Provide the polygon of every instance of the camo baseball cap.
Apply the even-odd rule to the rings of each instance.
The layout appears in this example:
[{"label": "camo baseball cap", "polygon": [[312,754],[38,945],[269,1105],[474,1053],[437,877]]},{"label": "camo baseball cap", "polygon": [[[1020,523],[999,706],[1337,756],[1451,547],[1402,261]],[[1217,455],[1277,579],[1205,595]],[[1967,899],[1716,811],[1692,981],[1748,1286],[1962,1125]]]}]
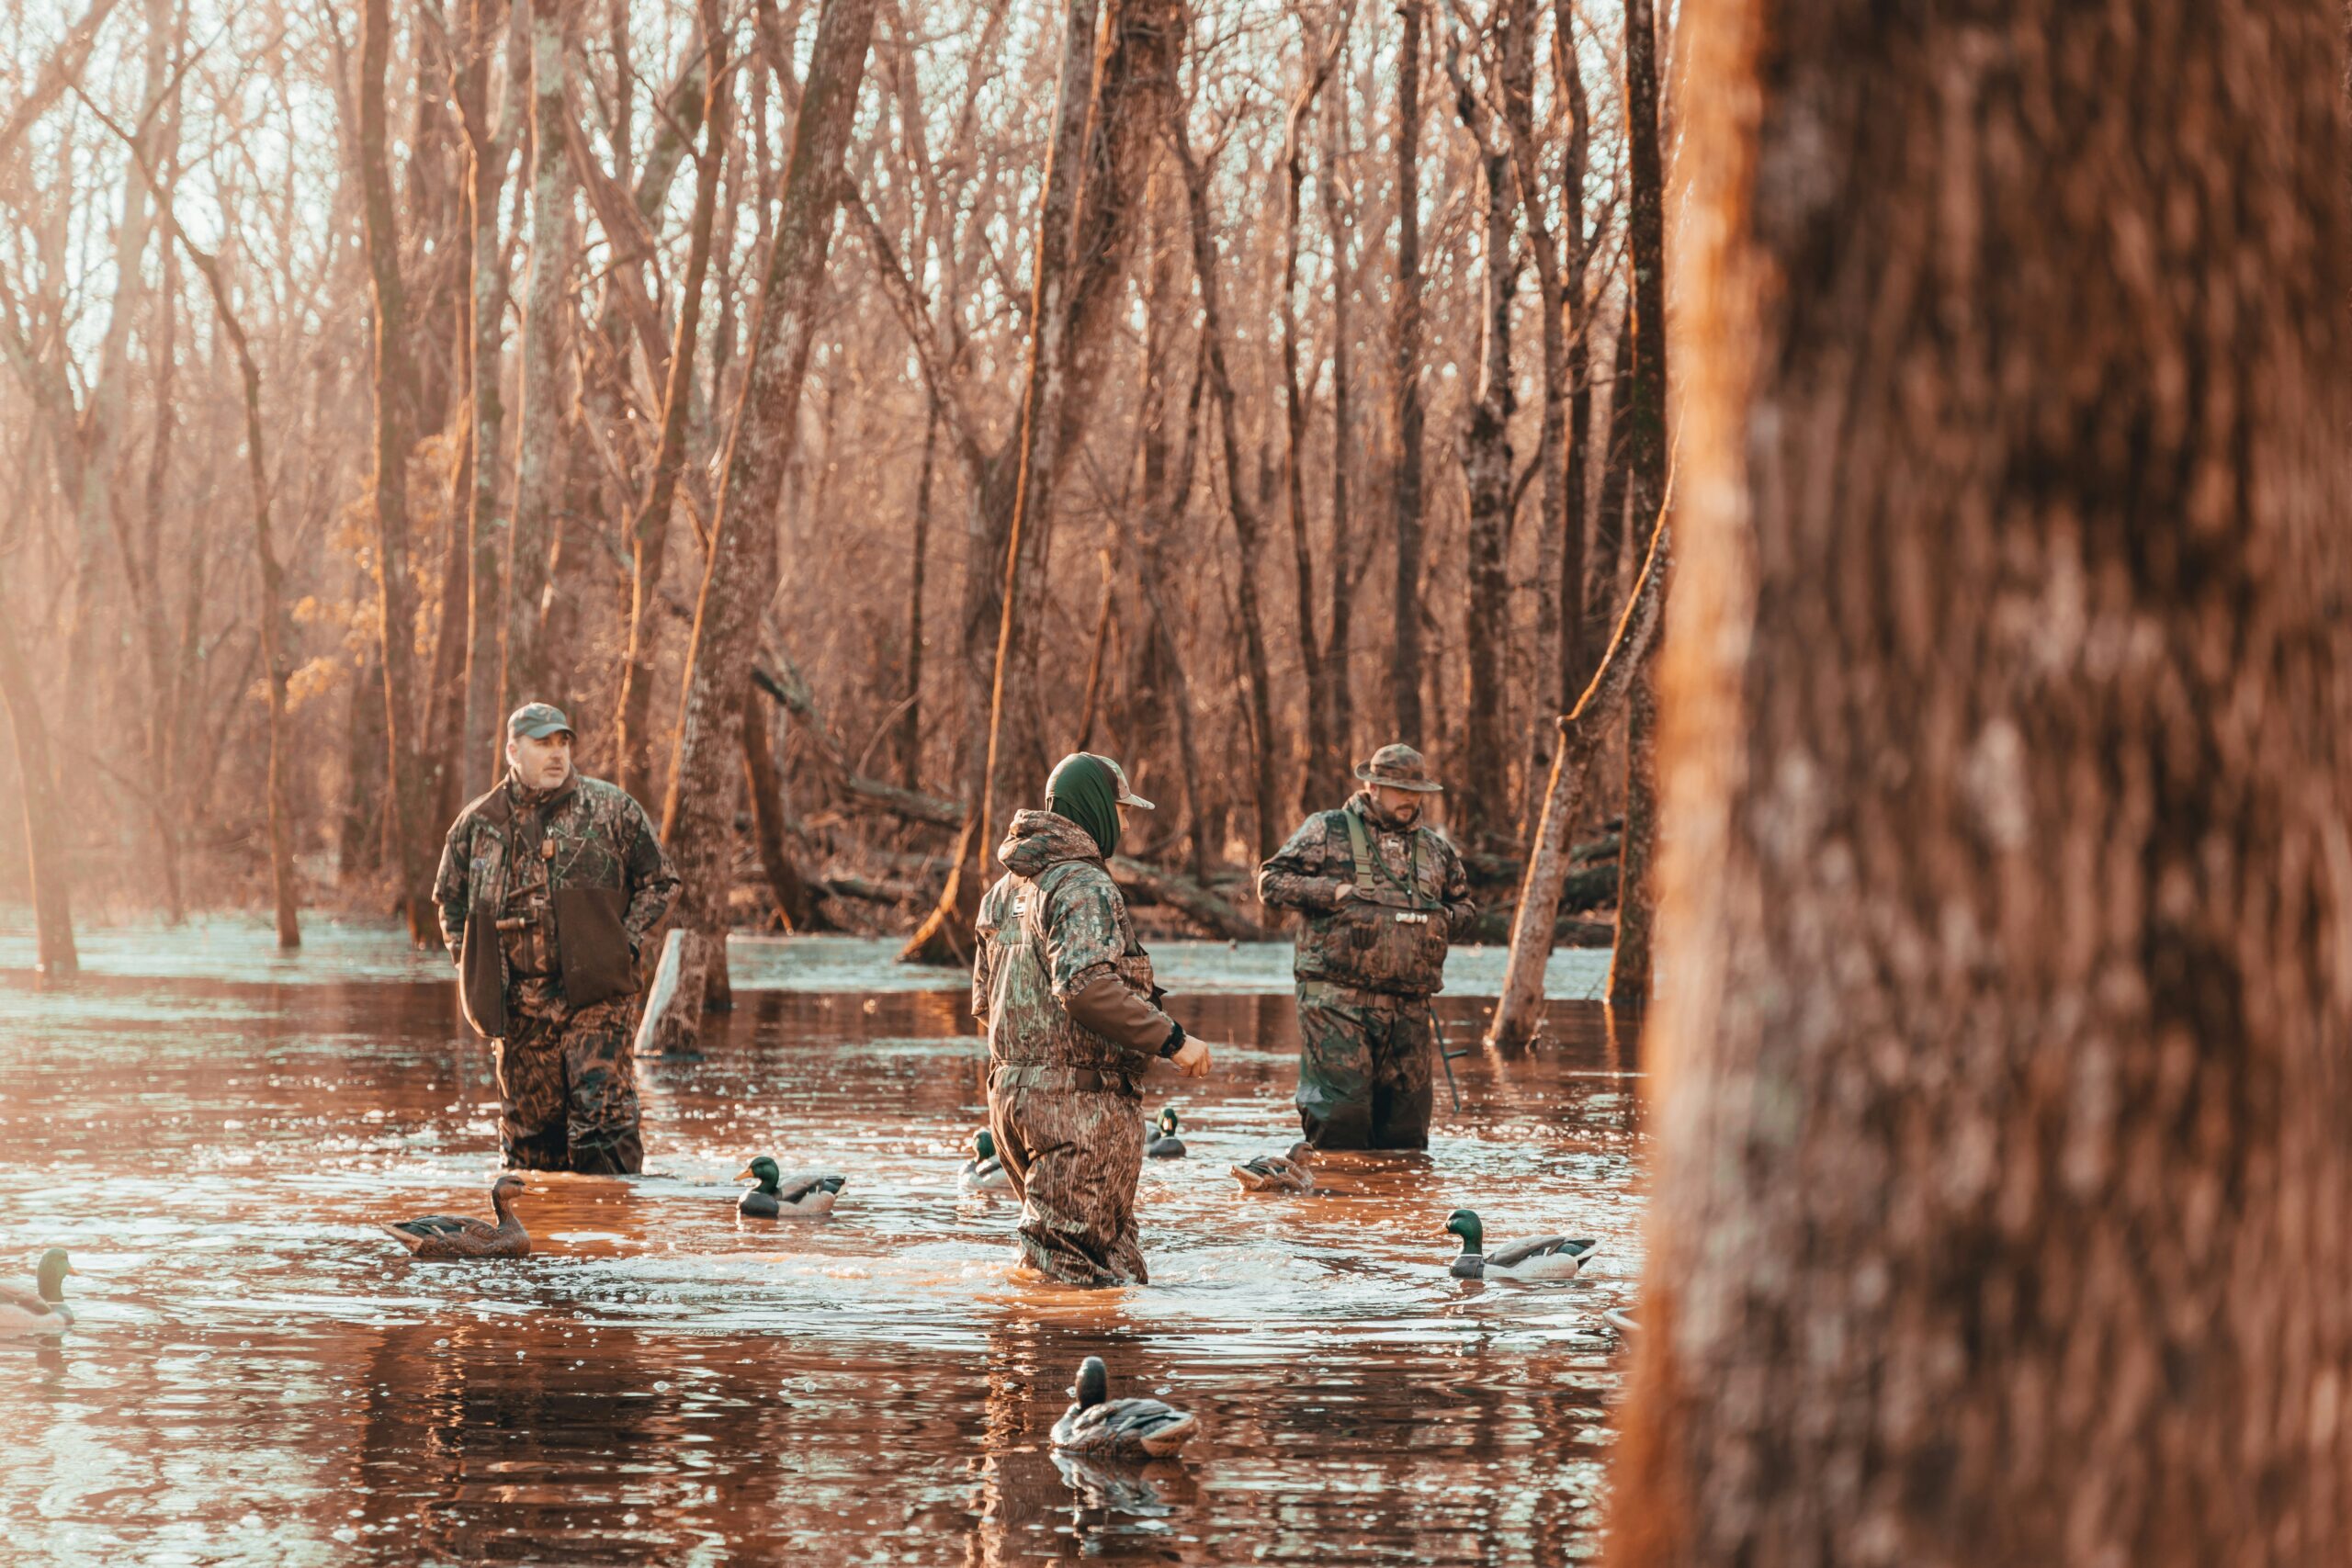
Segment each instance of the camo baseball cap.
[{"label": "camo baseball cap", "polygon": [[510,739],[525,736],[537,739],[544,739],[556,733],[576,733],[567,717],[559,708],[546,703],[533,702],[521,706],[511,715],[507,722],[507,734]]},{"label": "camo baseball cap", "polygon": [[1148,810],[1156,810],[1155,803],[1136,795],[1133,791],[1125,771],[1117,761],[1106,756],[1092,754],[1104,765],[1112,775],[1116,788],[1118,804]]}]

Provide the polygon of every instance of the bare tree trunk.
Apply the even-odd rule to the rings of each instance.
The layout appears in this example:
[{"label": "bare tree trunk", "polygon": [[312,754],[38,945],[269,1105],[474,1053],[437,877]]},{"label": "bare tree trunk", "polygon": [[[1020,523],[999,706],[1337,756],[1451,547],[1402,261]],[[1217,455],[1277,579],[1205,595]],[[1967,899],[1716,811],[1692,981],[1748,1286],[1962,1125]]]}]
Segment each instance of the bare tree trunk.
[{"label": "bare tree trunk", "polygon": [[778,579],[777,497],[797,440],[798,407],[842,184],[842,165],[873,28],[876,0],[824,0],[798,111],[777,229],[767,265],[744,384],[729,441],[724,480],[693,633],[662,829],[684,882],[673,919],[686,934],[677,1000],[657,1030],[668,1045],[696,1036],[701,1010],[731,1006],[725,955],[726,903],[733,833],[726,774],[741,760],[742,702],[757,651],[760,621]]},{"label": "bare tree trunk", "polygon": [[1572,714],[1562,716],[1543,813],[1528,858],[1513,922],[1501,995],[1485,1034],[1488,1043],[1510,1049],[1524,1045],[1540,1032],[1544,1017],[1544,983],[1564,886],[1571,866],[1572,835],[1581,812],[1590,773],[1610,725],[1638,679],[1659,621],[1671,559],[1670,531],[1663,518],[1653,535],[1647,557],[1606,655]]},{"label": "bare tree trunk", "polygon": [[[1566,299],[1581,292],[1583,122],[1580,92],[1567,93],[1571,120],[1564,202],[1568,259],[1565,264],[1546,210],[1543,179],[1544,141],[1534,115],[1534,33],[1539,11],[1533,0],[1510,0],[1504,14],[1499,78],[1501,107],[1537,288],[1542,379],[1542,409],[1533,469],[1540,506],[1539,539],[1557,548],[1556,570],[1538,570],[1537,680],[1538,712],[1532,723],[1520,816],[1521,837],[1531,837],[1541,814],[1535,781],[1548,772],[1553,714],[1564,709],[1577,690],[1565,682],[1583,664],[1584,523],[1581,491],[1575,489],[1566,456],[1570,383],[1581,378],[1582,363],[1572,355],[1567,339]],[[1561,0],[1554,51],[1563,53],[1573,46],[1566,31],[1571,7]]]},{"label": "bare tree trunk", "polygon": [[1498,141],[1484,107],[1461,67],[1456,38],[1448,44],[1443,62],[1454,90],[1457,114],[1477,148],[1485,222],[1479,382],[1466,412],[1459,449],[1466,495],[1467,526],[1463,753],[1449,800],[1449,825],[1467,842],[1495,839],[1510,815],[1503,687],[1511,624],[1508,560],[1511,518],[1513,457],[1509,428],[1517,406],[1511,367],[1512,305],[1516,275],[1510,151]]},{"label": "bare tree trunk", "polygon": [[1612,352],[1609,416],[1604,428],[1603,465],[1593,525],[1593,541],[1588,564],[1587,635],[1598,643],[1605,639],[1594,637],[1595,628],[1611,626],[1618,613],[1617,588],[1623,576],[1630,447],[1629,414],[1634,344],[1633,323],[1630,310],[1620,317]]},{"label": "bare tree trunk", "polygon": [[1611,1006],[1642,1006],[1652,998],[1652,955],[1656,913],[1652,869],[1657,830],[1657,672],[1655,657],[1646,660],[1627,698],[1627,755],[1617,891],[1617,913],[1606,995]]},{"label": "bare tree trunk", "polygon": [[526,702],[553,700],[547,655],[540,644],[543,605],[548,587],[551,520],[564,477],[563,392],[560,389],[571,308],[566,297],[576,243],[571,170],[566,149],[569,116],[565,105],[574,7],[561,0],[529,0],[533,139],[530,270],[524,312],[514,492],[505,604],[501,706],[508,711]]},{"label": "bare tree trunk", "polygon": [[[1656,45],[1651,0],[1629,0],[1626,9],[1629,196],[1628,233],[1635,334],[1628,429],[1631,512],[1644,528],[1661,509],[1668,486],[1666,425],[1668,337],[1665,310],[1665,255]],[[1646,679],[1628,705],[1627,773],[1617,940],[1608,987],[1612,1002],[1639,1002],[1649,997],[1654,890],[1648,879],[1657,827],[1656,687]]]},{"label": "bare tree trunk", "polygon": [[1589,677],[1589,650],[1597,642],[1589,630],[1595,620],[1588,608],[1598,594],[1613,608],[1622,530],[1595,540],[1589,558],[1586,544],[1589,499],[1589,446],[1592,404],[1590,379],[1592,307],[1587,291],[1592,240],[1586,220],[1583,189],[1589,163],[1591,111],[1575,51],[1572,0],[1555,0],[1552,61],[1555,94],[1566,107],[1570,121],[1562,170],[1564,252],[1558,299],[1547,307],[1564,332],[1564,379],[1568,398],[1559,534],[1562,624],[1558,688],[1563,697],[1581,691]]},{"label": "bare tree trunk", "polygon": [[924,590],[935,453],[940,412],[936,397],[927,399],[927,417],[917,485],[910,546],[906,656],[900,711],[895,723],[893,746],[897,783],[903,788],[916,788],[920,779]]},{"label": "bare tree trunk", "polygon": [[0,592],[0,701],[4,701],[11,722],[20,789],[20,804],[35,913],[37,968],[47,981],[71,981],[78,973],[78,957],[73,929],[67,851],[49,749],[47,730],[16,633],[8,596]]},{"label": "bare tree trunk", "polygon": [[1236,393],[1225,352],[1216,245],[1206,202],[1207,170],[1194,158],[1180,112],[1171,105],[1170,141],[1185,180],[1196,283],[1200,292],[1204,356],[1207,381],[1218,403],[1220,443],[1227,473],[1228,509],[1238,549],[1235,590],[1250,694],[1247,715],[1251,740],[1251,771],[1255,842],[1261,860],[1275,853],[1283,833],[1274,774],[1270,671],[1257,589],[1257,566],[1262,547],[1262,520],[1248,492],[1237,439]]},{"label": "bare tree trunk", "polygon": [[[221,330],[235,356],[239,371],[245,436],[247,478],[252,492],[255,551],[260,581],[260,643],[264,660],[268,745],[266,813],[273,902],[278,947],[288,952],[300,947],[298,897],[292,859],[292,832],[286,776],[290,765],[286,730],[287,687],[289,671],[284,647],[283,571],[275,548],[258,366],[217,256],[194,243],[177,218],[169,176],[160,176],[135,136],[108,121],[129,147],[135,167],[149,186],[168,234],[189,257],[205,282]],[[199,556],[197,585],[191,589],[186,644],[195,642],[196,613],[202,601]],[[175,699],[171,706],[175,714],[186,705]],[[0,660],[14,658],[11,650],[0,650]]]},{"label": "bare tree trunk", "polygon": [[1295,296],[1304,174],[1303,127],[1336,62],[1351,12],[1342,12],[1319,51],[1309,28],[1302,40],[1306,77],[1292,97],[1285,119],[1283,266],[1279,300],[1285,433],[1283,477],[1293,548],[1298,641],[1306,687],[1306,749],[1300,778],[1300,810],[1317,808],[1339,769],[1331,729],[1334,700],[1324,652],[1317,636],[1313,559],[1308,535],[1304,478],[1307,412],[1300,376]]},{"label": "bare tree trunk", "polygon": [[357,112],[363,222],[376,312],[373,506],[388,761],[387,835],[413,941],[421,946],[440,942],[438,925],[430,897],[434,856],[426,809],[424,761],[415,730],[415,601],[410,576],[406,468],[414,391],[385,124],[385,76],[391,45],[388,0],[365,0]]},{"label": "bare tree trunk", "polygon": [[1423,413],[1420,394],[1422,313],[1419,238],[1419,142],[1421,126],[1420,104],[1422,0],[1403,0],[1397,9],[1403,27],[1397,63],[1397,107],[1395,135],[1398,239],[1394,312],[1396,470],[1390,491],[1396,550],[1389,689],[1395,738],[1417,745],[1424,744],[1420,606]]},{"label": "bare tree trunk", "polygon": [[808,886],[799,874],[786,845],[781,782],[758,689],[747,681],[742,689],[741,741],[746,787],[757,849],[775,907],[788,931],[805,933],[828,928],[817,912]]},{"label": "bare tree trunk", "polygon": [[2352,1201],[2352,1025],[2346,586],[2351,265],[2343,6],[2155,0],[2120,9],[2014,0],[1952,12],[1704,0],[1683,12],[1682,198],[1690,241],[1677,266],[1690,352],[1678,399],[1684,549],[1664,664],[1668,987],[1644,1044],[1660,1130],[1640,1346],[1611,1515],[1620,1565],[2298,1565],[2352,1562],[2352,1438],[2341,1403],[2352,1372],[2352,1252],[2335,1220]]},{"label": "bare tree trunk", "polygon": [[487,120],[487,74],[501,0],[469,0],[469,49],[455,93],[469,148],[467,213],[470,239],[466,367],[469,395],[467,529],[469,554],[464,704],[457,748],[458,794],[468,800],[484,794],[502,769],[502,628],[505,584],[501,539],[509,530],[497,513],[501,446],[504,414],[501,377],[502,322],[508,289],[498,214],[507,169],[519,137],[527,86],[527,10],[520,0],[508,0],[507,73],[496,126]]},{"label": "bare tree trunk", "polygon": [[1351,220],[1342,208],[1340,190],[1348,179],[1345,164],[1349,94],[1340,91],[1326,96],[1323,171],[1319,183],[1326,227],[1333,248],[1331,365],[1332,389],[1332,446],[1330,485],[1331,539],[1329,559],[1329,613],[1323,655],[1329,693],[1329,733],[1332,773],[1314,783],[1325,793],[1301,798],[1309,808],[1351,793],[1354,720],[1354,694],[1351,669],[1352,609],[1361,570],[1352,558],[1352,524],[1349,476],[1356,458],[1352,445],[1351,350],[1349,297],[1353,285],[1353,267],[1347,250]]},{"label": "bare tree trunk", "polygon": [[707,275],[721,167],[730,133],[733,85],[726,62],[727,28],[716,0],[701,0],[701,34],[706,51],[705,149],[698,164],[686,265],[664,396],[662,431],[647,497],[633,524],[630,618],[616,731],[616,747],[624,786],[640,799],[650,798],[652,764],[650,705],[662,615],[654,603],[666,553],[670,518],[684,458],[687,417],[694,396],[694,367],[705,281]]},{"label": "bare tree trunk", "polygon": [[1034,798],[1044,784],[1042,693],[1036,676],[1035,644],[1042,615],[1047,541],[1057,472],[1078,445],[1112,355],[1107,351],[1126,299],[1121,286],[1136,228],[1135,212],[1157,150],[1151,128],[1161,122],[1157,100],[1170,96],[1184,35],[1181,12],[1168,0],[1116,0],[1098,71],[1094,58],[1095,0],[1071,0],[1065,41],[1060,98],[1040,219],[1028,383],[1025,389],[997,649],[990,691],[987,756],[978,791],[980,831],[967,837],[961,862],[936,906],[900,953],[904,961],[967,963],[979,891],[1008,797]]},{"label": "bare tree trunk", "polygon": [[[1035,700],[1036,619],[1042,610],[1052,490],[1060,454],[1061,414],[1070,367],[1070,262],[1088,115],[1094,96],[1096,29],[1101,0],[1070,0],[1067,7],[1056,129],[1050,147],[1036,243],[1029,364],[1023,407],[1018,468],[989,711],[976,856],[983,856],[996,840],[996,824],[1009,817],[998,796],[1007,751],[1034,738],[1015,717],[1017,735],[1007,733],[1007,697],[1023,705]],[[985,861],[975,859],[974,886],[984,885]]]}]

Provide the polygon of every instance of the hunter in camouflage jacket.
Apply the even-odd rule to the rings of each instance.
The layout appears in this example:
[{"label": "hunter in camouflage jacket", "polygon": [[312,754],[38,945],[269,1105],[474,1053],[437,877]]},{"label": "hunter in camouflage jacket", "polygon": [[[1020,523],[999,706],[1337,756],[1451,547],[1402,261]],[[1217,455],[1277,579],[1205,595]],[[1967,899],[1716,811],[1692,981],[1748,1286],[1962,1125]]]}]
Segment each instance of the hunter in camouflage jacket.
[{"label": "hunter in camouflage jacket", "polygon": [[1154,1061],[1181,1046],[1184,1032],[1157,1007],[1152,967],[1095,840],[1079,825],[1051,811],[1018,812],[998,856],[1008,871],[982,899],[972,991],[973,1012],[989,1030],[990,1133],[1023,1209],[1018,1233],[1024,1263],[1064,1282],[1083,1285],[1142,1284],[1148,1278],[1134,1213],[1144,1137],[1136,1081]]},{"label": "hunter in camouflage jacket", "polygon": [[[1460,853],[1440,831],[1424,824],[1403,828],[1380,809],[1367,792],[1358,792],[1340,808],[1311,815],[1259,873],[1259,897],[1268,907],[1297,908],[1306,916],[1296,932],[1294,970],[1295,978],[1399,996],[1425,997],[1442,989],[1444,957],[1453,932],[1467,930],[1476,914]],[[1340,888],[1353,886],[1356,896],[1342,901]],[[1366,851],[1366,865],[1358,866],[1357,844]]]},{"label": "hunter in camouflage jacket", "polygon": [[[510,777],[465,808],[448,833],[435,890],[443,933],[460,966],[466,1014],[479,1032],[495,1039],[508,1032],[510,1003],[530,1010],[535,992],[560,996],[575,1011],[636,993],[636,956],[676,895],[678,878],[644,809],[624,789],[575,773],[552,791],[526,790]],[[536,950],[548,954],[543,983],[519,987],[509,955]],[[534,897],[526,910],[508,908],[526,885]],[[516,922],[537,928],[516,933]]]}]

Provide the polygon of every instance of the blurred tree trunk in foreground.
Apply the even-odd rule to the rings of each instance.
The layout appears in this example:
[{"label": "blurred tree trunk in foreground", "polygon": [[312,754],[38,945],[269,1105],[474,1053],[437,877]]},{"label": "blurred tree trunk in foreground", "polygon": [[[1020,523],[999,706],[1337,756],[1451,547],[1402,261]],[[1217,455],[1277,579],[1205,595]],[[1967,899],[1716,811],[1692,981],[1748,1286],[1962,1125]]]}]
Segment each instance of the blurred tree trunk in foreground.
[{"label": "blurred tree trunk in foreground", "polygon": [[2352,1242],[2340,1220],[2352,1205],[2352,865],[2346,427],[2352,406],[2343,5],[2172,0],[2089,8],[2024,0],[1958,9],[1694,0],[1681,18],[1683,184],[1680,538],[1661,702],[1667,990],[1651,1032],[1660,1141],[1645,1318],[1612,1513],[1619,1564],[2308,1564],[2352,1562]]}]

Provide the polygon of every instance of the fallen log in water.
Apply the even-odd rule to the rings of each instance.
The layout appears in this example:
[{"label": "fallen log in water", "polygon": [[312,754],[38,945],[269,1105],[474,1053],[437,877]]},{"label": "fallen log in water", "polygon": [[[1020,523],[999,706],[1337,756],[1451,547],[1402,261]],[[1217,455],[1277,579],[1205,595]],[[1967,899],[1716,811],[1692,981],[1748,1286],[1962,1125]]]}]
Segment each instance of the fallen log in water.
[{"label": "fallen log in water", "polygon": [[897,816],[905,819],[955,829],[960,827],[966,812],[960,803],[948,798],[891,784],[855,773],[836,739],[815,708],[813,697],[797,668],[786,659],[780,672],[754,664],[752,679],[755,686],[797,720],[814,741],[814,750],[829,783],[850,808]]},{"label": "fallen log in water", "polygon": [[[1589,948],[1607,948],[1614,942],[1614,921],[1563,915],[1555,921],[1554,945]],[[1461,944],[1499,945],[1509,942],[1516,909],[1507,906],[1480,912],[1468,931],[1453,939]]]},{"label": "fallen log in water", "polygon": [[1108,863],[1115,881],[1129,893],[1140,895],[1136,901],[1160,904],[1178,910],[1218,936],[1236,941],[1268,941],[1272,933],[1237,905],[1185,876],[1156,867],[1130,857],[1114,855]]},{"label": "fallen log in water", "polygon": [[[1464,869],[1474,885],[1510,885],[1515,887],[1524,876],[1525,863],[1521,858],[1485,852],[1465,851],[1460,852]],[[1579,864],[1614,861],[1620,852],[1621,834],[1613,826],[1600,838],[1577,844],[1569,853],[1570,863]]]},{"label": "fallen log in water", "polygon": [[910,882],[842,874],[820,878],[816,886],[831,896],[868,902],[892,905],[936,897],[935,890],[928,890]]}]

